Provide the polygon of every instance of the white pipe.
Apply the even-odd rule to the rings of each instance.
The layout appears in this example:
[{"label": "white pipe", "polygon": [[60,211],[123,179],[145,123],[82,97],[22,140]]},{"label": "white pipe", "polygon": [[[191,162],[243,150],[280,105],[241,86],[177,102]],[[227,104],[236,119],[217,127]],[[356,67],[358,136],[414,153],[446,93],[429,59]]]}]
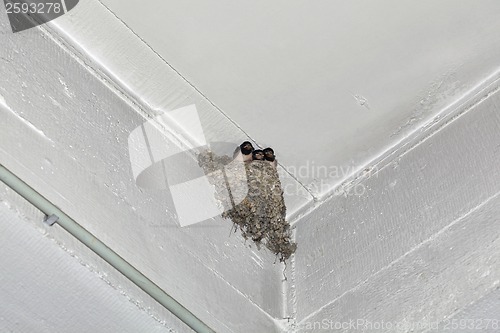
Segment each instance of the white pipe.
[{"label": "white pipe", "polygon": [[88,247],[140,288],[195,331],[201,333],[216,333],[214,331],[159,287],[107,246],[54,205],[12,173],[0,164],[0,180],[48,216],[55,215],[58,217],[57,222],[60,226]]}]

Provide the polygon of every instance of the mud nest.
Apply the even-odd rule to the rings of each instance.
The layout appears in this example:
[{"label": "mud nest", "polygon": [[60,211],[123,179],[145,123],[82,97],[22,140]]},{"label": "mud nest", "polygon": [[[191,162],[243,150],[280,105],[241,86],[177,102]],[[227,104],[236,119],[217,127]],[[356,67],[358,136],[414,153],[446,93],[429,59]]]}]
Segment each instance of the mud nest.
[{"label": "mud nest", "polygon": [[240,229],[242,236],[255,242],[259,250],[261,244],[265,245],[268,249],[277,255],[282,263],[286,260],[295,252],[297,245],[291,241],[291,233],[289,224],[286,220],[286,207],[284,201],[282,188],[276,168],[266,161],[254,161],[246,163],[233,160],[228,156],[218,156],[210,151],[202,151],[198,157],[199,165],[204,171],[210,182],[214,185],[216,198],[223,211],[222,217],[229,219],[234,223],[235,230]]}]

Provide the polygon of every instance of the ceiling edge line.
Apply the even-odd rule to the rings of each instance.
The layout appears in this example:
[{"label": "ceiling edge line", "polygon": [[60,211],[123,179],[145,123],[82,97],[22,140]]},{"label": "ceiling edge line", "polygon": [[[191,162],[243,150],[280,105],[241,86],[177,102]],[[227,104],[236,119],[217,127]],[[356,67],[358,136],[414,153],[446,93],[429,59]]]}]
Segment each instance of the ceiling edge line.
[{"label": "ceiling edge line", "polygon": [[[119,21],[136,37],[153,53],[162,61],[173,71],[186,83],[191,87],[216,110],[232,124],[242,133],[248,138],[252,141],[256,143],[258,142],[239,125],[214,102],[196,86],[183,75],[178,70],[156,51],[142,38],[130,27],[122,20],[108,7],[100,1],[98,0],[101,5],[107,10]],[[284,167],[280,164],[284,171],[311,195],[310,203],[317,199],[315,195],[309,189]]]},{"label": "ceiling edge line", "polygon": [[[334,185],[331,190],[326,193],[313,202],[307,202],[296,210],[290,218],[290,225],[293,226],[300,222],[304,217],[310,214],[321,206],[334,198],[339,193],[345,193],[340,189],[344,190],[352,187],[375,175],[384,169],[396,160],[402,157],[423,143],[428,139],[465,114],[470,111],[476,106],[500,90],[500,69],[498,69],[457,99],[432,116],[433,117],[417,127],[407,135],[386,149],[343,180]],[[376,170],[375,173],[364,174],[359,172],[365,169]]]},{"label": "ceiling edge line", "polygon": [[[77,49],[74,45],[60,34],[61,28],[53,23],[49,23],[45,27],[41,25],[37,27],[60,47],[64,49],[70,56],[83,66],[111,90],[125,101],[138,113],[146,119],[152,115],[146,111],[155,111],[146,103],[141,101],[130,93],[124,86],[117,77],[110,72],[106,67],[99,64],[92,55],[82,50]],[[159,59],[164,63],[183,81],[188,85],[200,96],[205,100],[219,113],[225,118],[239,131],[250,140],[256,143],[258,142],[244,130],[218,106],[177,70],[159,54],[143,39],[139,36],[124,22],[112,11],[100,1],[96,1],[104,8],[132,34],[139,40]],[[287,170],[282,164],[278,164],[284,172],[309,194],[309,199],[300,207],[294,210],[290,215],[290,220],[300,210],[305,206],[315,203],[319,198],[294,175]],[[188,135],[180,133],[172,128],[166,128],[165,130],[181,143],[182,146],[191,148],[194,146]]]}]

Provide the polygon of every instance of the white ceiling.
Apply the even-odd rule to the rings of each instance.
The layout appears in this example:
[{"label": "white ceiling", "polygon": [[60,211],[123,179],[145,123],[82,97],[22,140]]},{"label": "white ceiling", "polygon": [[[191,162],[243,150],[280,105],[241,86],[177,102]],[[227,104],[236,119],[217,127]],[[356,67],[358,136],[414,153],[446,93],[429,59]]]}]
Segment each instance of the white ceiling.
[{"label": "white ceiling", "polygon": [[[485,79],[492,72],[499,68],[500,41],[498,37],[500,3],[496,1],[453,1],[411,1],[407,0],[361,1],[214,1],[171,0],[150,2],[145,6],[143,1],[101,0],[109,9],[157,53],[260,145],[275,147],[281,164],[317,196],[321,196],[359,167],[365,165]],[[298,170],[307,164],[333,167],[327,176],[324,171]],[[136,57],[130,49],[129,57]]]}]

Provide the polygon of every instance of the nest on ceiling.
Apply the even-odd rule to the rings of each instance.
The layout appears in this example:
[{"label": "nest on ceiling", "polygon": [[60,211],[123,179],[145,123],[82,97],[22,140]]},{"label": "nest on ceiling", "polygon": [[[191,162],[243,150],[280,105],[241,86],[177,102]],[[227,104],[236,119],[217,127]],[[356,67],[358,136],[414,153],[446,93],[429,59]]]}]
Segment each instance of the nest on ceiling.
[{"label": "nest on ceiling", "polygon": [[254,241],[259,249],[262,243],[271,251],[279,257],[280,261],[284,262],[295,252],[297,245],[291,241],[291,232],[289,223],[285,219],[286,211],[281,184],[276,168],[266,161],[254,161],[247,163],[235,161],[228,156],[218,156],[211,151],[207,150],[200,153],[198,157],[198,162],[212,185],[214,185],[216,198],[222,207],[224,212],[221,216],[229,219],[234,223],[235,231],[239,228],[244,238]]}]

